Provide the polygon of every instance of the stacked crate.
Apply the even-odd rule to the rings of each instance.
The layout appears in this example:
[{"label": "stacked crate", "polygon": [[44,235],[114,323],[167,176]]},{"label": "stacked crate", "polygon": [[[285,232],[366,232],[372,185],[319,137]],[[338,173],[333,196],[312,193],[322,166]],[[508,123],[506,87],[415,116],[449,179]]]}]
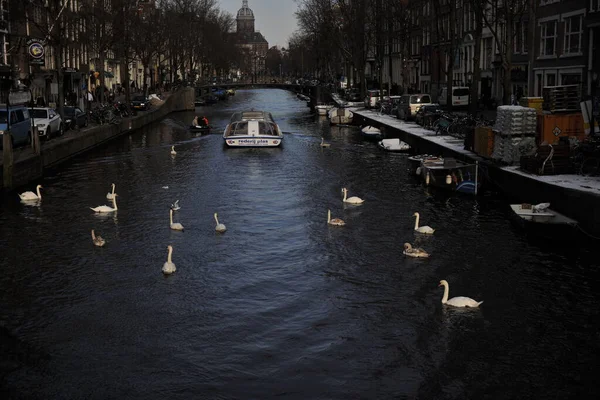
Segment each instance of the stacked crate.
[{"label": "stacked crate", "polygon": [[534,140],[537,123],[537,113],[535,109],[521,106],[501,106],[497,108],[497,115],[496,122],[493,129],[494,135],[494,149],[491,157],[506,164],[511,165],[519,161],[521,155],[526,151],[530,149]]},{"label": "stacked crate", "polygon": [[581,108],[579,104],[581,97],[581,89],[580,85],[563,85],[561,86],[548,86],[543,88],[543,110],[554,113],[559,112],[570,112],[577,111]]},{"label": "stacked crate", "polygon": [[561,143],[560,144],[550,145],[543,145],[538,148],[534,156],[522,156],[520,162],[521,169],[539,175],[550,175],[567,174],[571,172],[570,151],[570,147],[568,143],[565,144]]},{"label": "stacked crate", "polygon": [[494,135],[491,127],[483,126],[479,126],[475,128],[474,137],[474,151],[479,155],[487,158],[491,158],[493,152],[494,146]]}]

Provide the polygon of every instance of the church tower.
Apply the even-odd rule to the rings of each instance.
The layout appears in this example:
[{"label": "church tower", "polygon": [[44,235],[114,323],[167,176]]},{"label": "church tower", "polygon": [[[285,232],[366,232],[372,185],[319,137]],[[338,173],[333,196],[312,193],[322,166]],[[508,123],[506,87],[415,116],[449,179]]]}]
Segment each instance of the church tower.
[{"label": "church tower", "polygon": [[248,6],[248,0],[243,0],[242,8],[238,10],[236,21],[237,21],[237,33],[253,34],[255,31],[255,20],[253,12]]}]

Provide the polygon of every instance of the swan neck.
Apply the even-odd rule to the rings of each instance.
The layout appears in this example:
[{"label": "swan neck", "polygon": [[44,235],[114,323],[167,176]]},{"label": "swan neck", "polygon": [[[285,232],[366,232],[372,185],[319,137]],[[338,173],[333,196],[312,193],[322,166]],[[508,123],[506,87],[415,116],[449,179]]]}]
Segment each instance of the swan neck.
[{"label": "swan neck", "polygon": [[116,197],[118,196],[113,196],[112,199],[113,205],[113,207],[116,211],[118,208],[117,209]]},{"label": "swan neck", "polygon": [[114,196],[115,190],[115,184],[112,184],[112,193]]},{"label": "swan neck", "polygon": [[417,212],[415,221],[415,225],[414,229],[417,230],[418,230],[419,226],[419,217],[420,217],[418,213]]},{"label": "swan neck", "polygon": [[94,230],[92,228],[91,233],[91,235],[93,240],[96,240],[96,238]]},{"label": "swan neck", "polygon": [[172,226],[173,222],[173,210],[170,210],[169,215],[170,213],[170,223]]},{"label": "swan neck", "polygon": [[218,218],[216,213],[214,214],[214,218],[215,220],[217,225],[219,225],[219,223]]},{"label": "swan neck", "polygon": [[37,195],[40,200],[41,198],[40,185],[39,187],[39,184],[36,188]]},{"label": "swan neck", "polygon": [[449,285],[446,283],[443,284],[444,288],[444,294],[442,299],[442,303],[446,303],[448,299],[449,293]]},{"label": "swan neck", "polygon": [[331,212],[332,211],[328,210],[328,215],[327,220],[328,224],[331,220]]},{"label": "swan neck", "polygon": [[173,248],[171,247],[169,247],[168,252],[168,257],[167,261],[168,263],[172,263],[172,254]]},{"label": "swan neck", "polygon": [[343,200],[346,201],[347,199],[347,191],[348,190],[344,189],[343,188],[344,196]]}]

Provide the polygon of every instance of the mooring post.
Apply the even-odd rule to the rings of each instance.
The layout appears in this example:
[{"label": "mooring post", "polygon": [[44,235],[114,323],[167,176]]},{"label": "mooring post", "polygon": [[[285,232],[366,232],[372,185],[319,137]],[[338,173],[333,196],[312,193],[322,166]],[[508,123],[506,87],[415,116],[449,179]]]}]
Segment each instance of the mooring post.
[{"label": "mooring post", "polygon": [[33,126],[31,134],[32,135],[31,142],[32,148],[34,152],[37,156],[41,154],[41,145],[39,137],[39,132],[37,126]]},{"label": "mooring post", "polygon": [[13,153],[12,140],[11,136],[10,131],[6,130],[3,135],[3,187],[6,189],[11,189],[13,186]]}]

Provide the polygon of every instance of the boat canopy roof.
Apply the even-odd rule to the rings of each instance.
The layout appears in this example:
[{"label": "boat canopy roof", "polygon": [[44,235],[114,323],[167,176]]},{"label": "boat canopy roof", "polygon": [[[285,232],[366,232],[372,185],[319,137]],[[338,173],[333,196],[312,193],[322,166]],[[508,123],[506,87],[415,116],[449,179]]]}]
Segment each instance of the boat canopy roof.
[{"label": "boat canopy roof", "polygon": [[274,123],[274,120],[270,112],[262,111],[258,111],[253,110],[249,111],[236,112],[231,116],[230,122],[242,121],[257,120],[272,122]]}]

